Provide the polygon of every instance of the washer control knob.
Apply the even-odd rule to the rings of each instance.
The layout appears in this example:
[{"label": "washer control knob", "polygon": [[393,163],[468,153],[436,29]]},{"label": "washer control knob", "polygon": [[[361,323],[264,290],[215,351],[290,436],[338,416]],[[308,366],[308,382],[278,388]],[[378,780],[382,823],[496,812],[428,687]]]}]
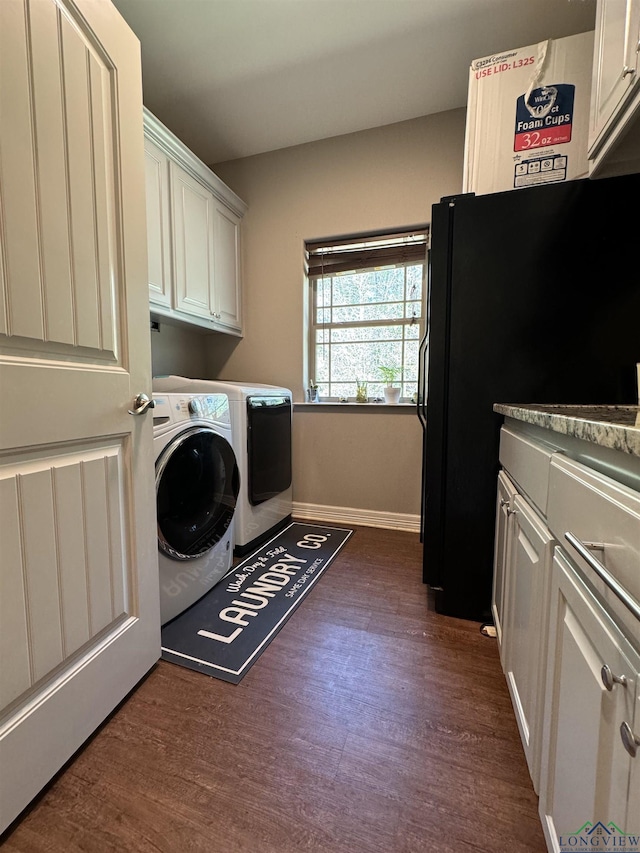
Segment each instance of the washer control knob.
[{"label": "washer control knob", "polygon": [[191,398],[188,403],[188,409],[190,414],[198,416],[202,416],[202,404],[200,400],[196,398]]}]

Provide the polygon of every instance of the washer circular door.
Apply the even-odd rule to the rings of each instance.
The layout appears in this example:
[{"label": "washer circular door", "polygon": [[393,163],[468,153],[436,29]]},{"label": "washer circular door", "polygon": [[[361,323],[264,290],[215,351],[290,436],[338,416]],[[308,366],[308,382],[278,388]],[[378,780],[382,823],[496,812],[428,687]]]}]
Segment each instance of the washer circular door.
[{"label": "washer circular door", "polygon": [[168,443],[156,461],[156,490],[159,549],[176,560],[195,559],[202,556],[219,542],[229,526],[235,510],[239,487],[239,474],[235,456],[228,441],[209,427],[195,426],[180,433]]}]

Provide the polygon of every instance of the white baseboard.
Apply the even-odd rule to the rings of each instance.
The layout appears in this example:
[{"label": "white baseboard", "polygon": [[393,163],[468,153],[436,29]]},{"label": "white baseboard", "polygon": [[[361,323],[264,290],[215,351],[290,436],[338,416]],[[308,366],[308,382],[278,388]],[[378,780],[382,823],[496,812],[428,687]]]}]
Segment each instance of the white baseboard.
[{"label": "white baseboard", "polygon": [[294,518],[310,521],[323,521],[349,525],[349,524],[387,529],[394,529],[416,533],[420,533],[420,515],[396,513],[346,507],[337,507],[304,503],[294,501],[292,514]]}]

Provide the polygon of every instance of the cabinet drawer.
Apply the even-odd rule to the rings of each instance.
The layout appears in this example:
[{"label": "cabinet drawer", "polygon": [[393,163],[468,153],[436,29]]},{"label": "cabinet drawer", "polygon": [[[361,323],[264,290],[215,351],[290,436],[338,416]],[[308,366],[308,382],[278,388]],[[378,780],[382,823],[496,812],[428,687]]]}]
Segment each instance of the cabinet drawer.
[{"label": "cabinet drawer", "polygon": [[527,495],[543,514],[546,515],[548,494],[550,460],[554,451],[528,439],[506,427],[502,427],[500,441],[500,461],[503,467],[507,470],[523,492]]},{"label": "cabinet drawer", "polygon": [[[590,548],[593,555],[607,570],[636,600],[640,602],[640,493],[557,453],[551,460],[548,507],[548,523],[563,548],[581,568],[589,580],[618,611],[618,606],[604,585],[565,538],[565,533],[570,532],[585,544],[594,544],[596,548]],[[635,625],[634,636],[640,640],[640,622],[631,623]]]}]

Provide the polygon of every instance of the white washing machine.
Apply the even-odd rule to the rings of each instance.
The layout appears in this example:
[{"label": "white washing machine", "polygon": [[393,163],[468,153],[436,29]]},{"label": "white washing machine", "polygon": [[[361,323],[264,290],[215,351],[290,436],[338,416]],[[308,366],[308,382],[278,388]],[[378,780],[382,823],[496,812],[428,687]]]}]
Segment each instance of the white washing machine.
[{"label": "white washing machine", "polygon": [[164,625],[198,600],[230,570],[233,560],[234,518],[239,488],[239,472],[233,447],[229,401],[225,394],[153,394],[154,447],[156,478],[157,529],[159,554],[161,620]]},{"label": "white washing machine", "polygon": [[240,474],[240,490],[235,519],[235,554],[243,556],[256,548],[290,521],[292,512],[292,391],[278,386],[211,380],[196,380],[173,375],[153,378],[153,392],[223,393],[228,396],[230,408],[233,446],[237,457]]}]

